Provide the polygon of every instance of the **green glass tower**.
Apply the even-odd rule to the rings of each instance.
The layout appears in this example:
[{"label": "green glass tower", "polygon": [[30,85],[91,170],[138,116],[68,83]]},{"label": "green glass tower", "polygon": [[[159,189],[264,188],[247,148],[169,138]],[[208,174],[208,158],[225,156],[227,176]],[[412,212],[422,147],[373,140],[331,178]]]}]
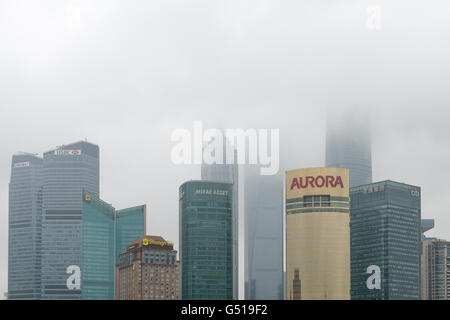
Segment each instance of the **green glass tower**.
[{"label": "green glass tower", "polygon": [[181,185],[179,191],[179,205],[181,278],[182,300],[229,300],[233,299],[233,236],[232,213],[233,204],[232,193],[232,184],[207,181],[188,181]]},{"label": "green glass tower", "polygon": [[82,223],[82,252],[81,275],[81,298],[84,300],[114,300],[115,295],[114,291],[115,271],[115,266],[118,262],[118,252],[124,251],[127,246],[133,241],[144,236],[146,232],[146,205],[120,210],[115,210],[114,207],[95,196],[87,192],[83,192]]},{"label": "green glass tower", "polygon": [[106,203],[95,196],[84,193],[83,206],[82,233],[82,255],[81,276],[82,300],[89,300],[99,299],[108,300],[114,300],[114,295],[115,248],[115,236],[114,232],[115,218],[115,210],[111,205]]},{"label": "green glass tower", "polygon": [[116,211],[116,244],[115,255],[117,262],[119,254],[123,252],[129,245],[132,242],[138,238],[146,235],[145,229],[146,223],[146,205],[136,206],[137,207],[128,208]]},{"label": "green glass tower", "polygon": [[351,202],[350,217],[351,247],[351,300],[401,300],[420,299],[420,252],[421,230],[421,192],[419,187],[391,181],[384,181],[356,187],[350,189]]}]

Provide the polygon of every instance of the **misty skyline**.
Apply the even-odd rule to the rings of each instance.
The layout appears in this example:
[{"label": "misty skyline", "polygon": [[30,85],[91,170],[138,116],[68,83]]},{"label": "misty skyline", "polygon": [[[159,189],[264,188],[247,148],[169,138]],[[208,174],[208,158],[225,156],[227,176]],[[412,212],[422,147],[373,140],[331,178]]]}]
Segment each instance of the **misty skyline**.
[{"label": "misty skyline", "polygon": [[[174,165],[171,161],[171,133],[178,128],[192,129],[195,120],[202,120],[206,127],[239,128],[280,129],[280,172],[291,169],[325,166],[326,109],[358,106],[362,112],[370,112],[372,131],[372,174],[374,182],[388,179],[420,186],[422,193],[422,218],[435,218],[435,228],[426,235],[450,240],[450,218],[448,214],[450,186],[450,133],[447,120],[450,116],[450,22],[447,17],[450,7],[448,1],[324,1],[166,1],[138,2],[110,1],[22,1],[0,0],[0,182],[0,297],[7,289],[8,188],[12,155],[19,151],[41,154],[60,145],[87,139],[100,147],[100,198],[118,209],[147,203],[147,234],[161,236],[178,246],[178,188],[185,181],[200,178],[200,165]],[[381,10],[381,29],[372,31],[366,27],[368,5],[378,5]]]}]

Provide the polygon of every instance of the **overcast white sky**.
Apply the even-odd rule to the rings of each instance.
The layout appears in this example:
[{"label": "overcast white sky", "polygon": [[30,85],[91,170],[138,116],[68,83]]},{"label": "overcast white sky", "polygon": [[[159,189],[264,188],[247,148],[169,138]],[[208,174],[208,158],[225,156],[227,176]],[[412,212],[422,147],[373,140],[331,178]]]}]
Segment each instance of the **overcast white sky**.
[{"label": "overcast white sky", "polygon": [[[87,138],[101,147],[101,198],[119,208],[148,203],[148,232],[178,243],[178,186],[186,180],[200,178],[199,166],[174,166],[170,159],[172,130],[182,127],[192,130],[193,120],[202,120],[206,127],[219,125],[226,128],[280,128],[283,169],[299,168],[324,165],[326,109],[354,105],[371,114],[373,130],[373,181],[389,179],[422,186],[422,217],[436,219],[436,227],[428,235],[450,239],[450,165],[450,132],[448,121],[450,114],[450,2],[446,0],[346,0],[178,0],[128,1],[0,0],[0,295],[7,290],[8,187],[11,156],[18,151],[41,153],[54,147]],[[378,6],[381,13],[380,30],[367,28],[367,6]]]}]

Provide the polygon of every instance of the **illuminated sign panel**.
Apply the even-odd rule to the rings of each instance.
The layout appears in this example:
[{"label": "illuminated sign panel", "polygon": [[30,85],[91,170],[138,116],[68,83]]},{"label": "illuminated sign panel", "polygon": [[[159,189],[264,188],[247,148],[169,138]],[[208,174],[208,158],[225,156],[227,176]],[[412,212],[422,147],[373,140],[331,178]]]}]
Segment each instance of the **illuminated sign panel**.
[{"label": "illuminated sign panel", "polygon": [[81,155],[82,151],[80,150],[65,150],[59,149],[54,151],[54,155],[60,155],[58,156],[66,155],[70,155],[74,156],[77,155]]},{"label": "illuminated sign panel", "polygon": [[14,168],[15,168],[29,167],[30,166],[30,162],[19,162],[21,163],[16,163],[14,164]]}]

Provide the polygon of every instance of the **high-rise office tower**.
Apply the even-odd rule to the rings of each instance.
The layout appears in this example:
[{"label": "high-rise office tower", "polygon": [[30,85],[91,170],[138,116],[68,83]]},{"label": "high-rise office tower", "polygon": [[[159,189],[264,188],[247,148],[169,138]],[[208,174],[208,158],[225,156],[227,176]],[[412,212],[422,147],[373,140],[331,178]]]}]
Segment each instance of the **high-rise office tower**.
[{"label": "high-rise office tower", "polygon": [[92,300],[96,299],[107,300],[114,300],[114,294],[115,251],[115,209],[111,205],[88,193],[83,193],[82,221],[82,248],[81,271],[81,295],[83,300]]},{"label": "high-rise office tower", "polygon": [[53,150],[44,153],[43,167],[43,185],[42,260],[42,299],[81,299],[81,290],[76,286],[69,288],[66,282],[72,272],[76,273],[81,267],[82,245],[82,196],[83,190],[92,195],[98,197],[99,193],[99,146],[83,141],[61,146]]},{"label": "high-rise office tower", "polygon": [[361,185],[372,183],[371,145],[371,141],[370,122],[368,117],[364,116],[360,110],[342,109],[329,110],[327,121],[326,148],[326,153],[325,166],[329,167],[350,168],[350,187],[355,187]]},{"label": "high-rise office tower", "polygon": [[181,271],[181,285],[182,299],[192,300],[205,299],[229,300],[233,299],[233,240],[232,211],[233,207],[232,190],[232,184],[209,181],[188,181],[181,185],[179,191],[179,228]]},{"label": "high-rise office tower", "polygon": [[423,239],[422,244],[421,271],[421,300],[449,300],[450,294],[450,242],[445,240],[435,239]]},{"label": "high-rise office tower", "polygon": [[115,267],[118,262],[118,252],[124,251],[126,247],[124,244],[128,240],[128,245],[133,241],[144,236],[146,231],[146,205],[138,206],[121,210],[117,210],[111,205],[103,201],[97,197],[88,193],[84,192],[83,197],[82,224],[82,252],[81,275],[81,298],[84,300],[92,300],[96,299],[105,300],[113,300],[115,296],[114,291]]},{"label": "high-rise office tower", "polygon": [[351,205],[350,211],[351,247],[351,299],[375,300],[420,299],[420,254],[421,232],[421,200],[419,187],[391,181],[383,181],[350,189]]},{"label": "high-rise office tower", "polygon": [[43,159],[34,155],[22,153],[14,155],[12,158],[11,175],[9,187],[9,201],[8,266],[8,299],[41,299],[41,229],[42,207],[42,175]]},{"label": "high-rise office tower", "polygon": [[119,259],[116,268],[116,300],[178,300],[181,298],[180,293],[180,264],[177,258],[177,251],[173,249],[173,243],[167,241],[163,238],[159,236],[145,236],[134,241],[119,255]]},{"label": "high-rise office tower", "polygon": [[114,299],[114,267],[119,254],[132,241],[144,235],[146,228],[146,205],[116,211],[113,207],[98,198],[99,180],[98,147],[88,142],[77,142],[45,153],[43,159],[31,154],[19,154],[13,156],[10,187],[9,230],[9,299]]},{"label": "high-rise office tower", "polygon": [[146,225],[147,205],[141,205],[139,206],[132,207],[119,210],[116,210],[116,225],[115,229],[116,239],[116,252],[115,256],[117,262],[118,260],[118,256],[127,248],[130,243],[140,237],[143,237],[146,233]]},{"label": "high-rise office tower", "polygon": [[238,231],[239,223],[238,225],[239,217],[239,191],[238,187],[239,183],[238,178],[239,177],[237,159],[237,152],[233,149],[233,154],[234,164],[227,164],[227,158],[226,149],[227,151],[226,141],[224,141],[223,164],[202,164],[201,169],[201,179],[206,180],[219,182],[230,183],[233,185],[233,190],[232,194],[233,204],[232,220],[233,226],[233,299],[238,300],[238,289],[239,257],[239,242]]},{"label": "high-rise office tower", "polygon": [[345,168],[310,168],[286,171],[286,300],[330,300],[328,299],[350,300],[350,248],[349,181],[349,170]]},{"label": "high-rise office tower", "polygon": [[258,165],[246,165],[244,169],[245,171],[244,190],[245,238],[245,299],[250,300],[260,299],[273,300],[282,300],[284,287],[283,262],[283,179],[280,174],[272,175],[261,175]]}]

